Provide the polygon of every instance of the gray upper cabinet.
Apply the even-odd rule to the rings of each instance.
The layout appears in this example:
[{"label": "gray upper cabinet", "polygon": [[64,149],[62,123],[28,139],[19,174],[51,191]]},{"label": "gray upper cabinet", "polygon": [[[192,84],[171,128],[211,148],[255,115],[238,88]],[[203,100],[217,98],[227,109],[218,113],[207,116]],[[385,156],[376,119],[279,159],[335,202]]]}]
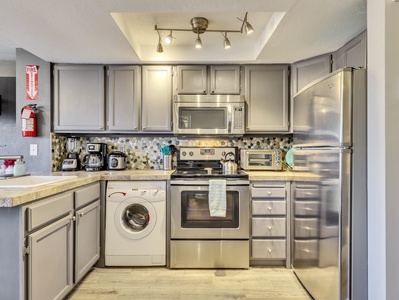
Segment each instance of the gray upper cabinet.
[{"label": "gray upper cabinet", "polygon": [[105,129],[104,94],[104,66],[100,65],[56,65],[54,68],[54,130],[60,132],[91,132],[102,131]]},{"label": "gray upper cabinet", "polygon": [[292,97],[300,90],[308,84],[317,79],[331,72],[331,54],[327,54],[312,58],[302,61],[294,63],[291,67],[291,93]]},{"label": "gray upper cabinet", "polygon": [[339,49],[333,53],[333,71],[344,67],[365,68],[367,67],[367,37],[366,30],[359,35]]},{"label": "gray upper cabinet", "polygon": [[187,65],[183,66],[177,66],[177,85],[176,90],[177,94],[207,94],[207,66],[203,65]]},{"label": "gray upper cabinet", "polygon": [[[308,84],[317,79],[330,73],[332,60],[331,59],[331,54],[326,54],[320,56],[314,57],[309,59],[294,63],[291,67],[291,108],[294,109],[293,97],[294,97],[296,93],[306,86]],[[291,124],[293,124],[293,114],[291,114]],[[291,126],[291,132],[293,127]]]},{"label": "gray upper cabinet", "polygon": [[172,66],[142,66],[142,73],[142,131],[145,132],[172,132]]},{"label": "gray upper cabinet", "polygon": [[249,65],[245,67],[245,96],[247,104],[247,120],[246,132],[251,133],[286,132],[289,130],[289,90],[288,73],[289,69],[288,65]]},{"label": "gray upper cabinet", "polygon": [[236,65],[212,65],[210,68],[210,94],[240,94],[240,66]]},{"label": "gray upper cabinet", "polygon": [[108,73],[108,130],[115,132],[135,131],[139,131],[139,124],[141,92],[141,81],[140,66],[110,66],[107,73]]}]

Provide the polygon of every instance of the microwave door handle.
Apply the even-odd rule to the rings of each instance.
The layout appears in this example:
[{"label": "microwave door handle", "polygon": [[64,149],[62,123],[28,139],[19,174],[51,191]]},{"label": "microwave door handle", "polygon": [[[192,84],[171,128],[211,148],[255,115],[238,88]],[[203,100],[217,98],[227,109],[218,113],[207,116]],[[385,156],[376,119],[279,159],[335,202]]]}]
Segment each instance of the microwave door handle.
[{"label": "microwave door handle", "polygon": [[231,130],[232,122],[232,118],[231,114],[228,114],[228,125],[227,123],[228,129],[228,133],[232,133],[232,128]]}]

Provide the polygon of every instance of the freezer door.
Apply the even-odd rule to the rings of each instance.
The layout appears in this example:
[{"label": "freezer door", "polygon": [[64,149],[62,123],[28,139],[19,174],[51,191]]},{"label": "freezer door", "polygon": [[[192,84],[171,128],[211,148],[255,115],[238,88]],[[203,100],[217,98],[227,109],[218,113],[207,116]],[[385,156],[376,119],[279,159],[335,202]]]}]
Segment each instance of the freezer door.
[{"label": "freezer door", "polygon": [[294,149],[293,155],[294,161],[299,158],[302,164],[305,160],[308,168],[301,181],[295,181],[292,186],[292,216],[293,224],[292,228],[293,238],[292,260],[295,273],[308,291],[316,299],[349,299],[349,253],[350,249],[349,244],[350,189],[351,173],[351,150],[345,149],[313,150],[314,149],[298,150]]},{"label": "freezer door", "polygon": [[[358,121],[353,125],[352,120],[352,111],[355,112],[354,118],[365,115],[366,99],[364,91],[366,90],[366,78],[364,70],[358,70],[354,71],[350,68],[346,68],[330,74],[307,86],[294,96],[293,106],[294,120],[293,128],[294,136],[293,142],[295,147],[315,147],[322,146],[339,147],[352,145],[353,126],[358,126]],[[363,129],[367,124],[359,124]]]}]

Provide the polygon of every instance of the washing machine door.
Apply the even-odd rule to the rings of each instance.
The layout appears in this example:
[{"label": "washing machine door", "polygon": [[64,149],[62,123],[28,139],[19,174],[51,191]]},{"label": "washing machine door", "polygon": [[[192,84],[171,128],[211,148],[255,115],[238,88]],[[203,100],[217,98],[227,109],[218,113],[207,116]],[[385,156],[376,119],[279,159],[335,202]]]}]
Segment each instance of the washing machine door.
[{"label": "washing machine door", "polygon": [[119,233],[128,239],[132,239],[136,240],[144,238],[150,234],[153,230],[157,221],[156,211],[154,207],[151,203],[146,200],[142,198],[131,198],[126,200],[119,204],[115,213],[114,219],[116,228]]}]

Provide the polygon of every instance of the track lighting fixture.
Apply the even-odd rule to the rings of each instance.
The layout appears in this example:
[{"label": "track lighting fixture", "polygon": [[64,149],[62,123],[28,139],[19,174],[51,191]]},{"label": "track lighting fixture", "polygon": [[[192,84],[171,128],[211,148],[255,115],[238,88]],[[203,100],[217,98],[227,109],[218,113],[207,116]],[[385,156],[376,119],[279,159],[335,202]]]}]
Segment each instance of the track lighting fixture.
[{"label": "track lighting fixture", "polygon": [[243,33],[248,34],[252,33],[254,29],[247,19],[248,13],[247,11],[242,21],[239,17],[236,18],[242,22],[240,30],[228,30],[212,29],[208,30],[208,19],[201,17],[195,17],[190,20],[191,29],[162,28],[159,28],[156,24],[154,29],[158,32],[159,39],[157,47],[157,52],[163,52],[163,47],[161,42],[161,38],[160,31],[169,31],[169,33],[164,40],[166,44],[171,44],[175,38],[172,34],[172,32],[183,31],[190,31],[196,34],[197,36],[194,44],[196,48],[202,48],[202,41],[200,35],[206,32],[219,32],[223,35],[224,39],[223,44],[225,49],[229,48],[231,47],[231,43],[227,36],[228,33]]}]

